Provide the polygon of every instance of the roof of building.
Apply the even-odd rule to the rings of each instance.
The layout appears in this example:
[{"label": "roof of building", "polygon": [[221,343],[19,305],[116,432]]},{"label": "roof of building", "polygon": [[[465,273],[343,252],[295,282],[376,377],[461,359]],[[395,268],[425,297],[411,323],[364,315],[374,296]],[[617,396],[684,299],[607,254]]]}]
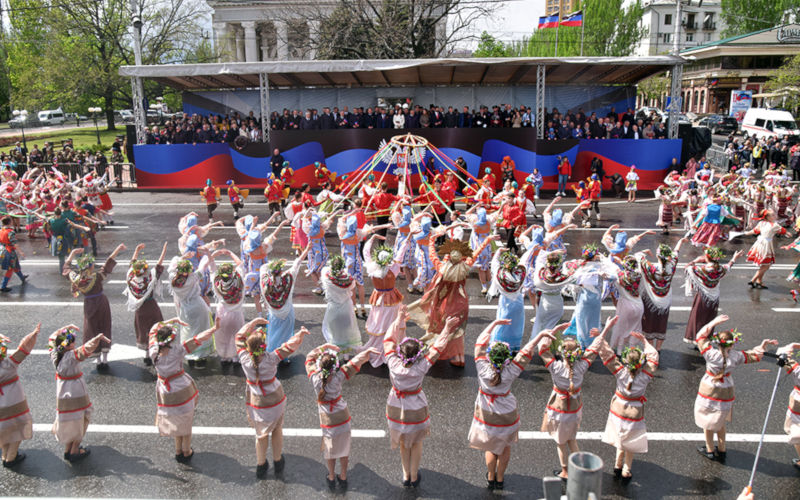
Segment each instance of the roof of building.
[{"label": "roof of building", "polygon": [[800,25],[793,24],[772,27],[744,34],[731,37],[681,50],[680,54],[685,57],[694,56],[710,57],[718,55],[756,55],[795,54],[800,52],[800,40],[795,40],[789,43],[780,41],[778,36],[781,30],[794,30],[800,32]]},{"label": "roof of building", "polygon": [[268,74],[270,86],[279,88],[334,87],[424,86],[431,85],[532,85],[536,83],[537,65],[546,65],[546,84],[605,85],[633,84],[647,77],[664,71],[686,60],[681,57],[662,55],[643,57],[579,57],[557,58],[461,58],[394,60],[335,60],[277,61],[171,65],[122,66],[118,72],[123,76],[136,76],[153,79],[180,90],[192,90],[259,87],[259,74]]}]

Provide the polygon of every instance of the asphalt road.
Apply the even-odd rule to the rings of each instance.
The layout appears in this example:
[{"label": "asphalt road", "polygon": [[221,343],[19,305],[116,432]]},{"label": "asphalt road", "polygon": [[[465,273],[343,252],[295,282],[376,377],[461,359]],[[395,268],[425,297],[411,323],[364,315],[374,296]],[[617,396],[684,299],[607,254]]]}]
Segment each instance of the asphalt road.
[{"label": "asphalt road", "polygon": [[[40,320],[43,325],[36,352],[21,365],[20,373],[36,425],[33,439],[22,444],[28,459],[14,471],[0,469],[0,495],[17,496],[196,498],[226,497],[317,498],[330,496],[324,480],[325,471],[320,450],[315,395],[303,371],[303,356],[322,341],[320,324],[325,302],[311,293],[311,282],[302,279],[296,290],[297,326],[306,325],[312,332],[289,366],[278,371],[289,400],[284,422],[286,470],[280,479],[270,470],[267,480],[256,480],[253,436],[245,415],[243,377],[238,373],[224,373],[214,360],[206,371],[189,370],[200,388],[200,402],[195,419],[194,458],[190,467],[174,462],[172,440],[155,434],[155,376],[134,346],[133,315],[126,310],[122,294],[126,262],[137,242],[147,243],[146,256],[155,259],[163,241],[169,241],[169,256],[177,252],[178,218],[190,210],[205,212],[196,195],[130,193],[113,195],[116,225],[98,234],[102,260],[121,241],[129,247],[105,289],[112,305],[114,327],[111,372],[99,375],[89,363],[83,369],[95,410],[85,442],[93,451],[86,461],[71,466],[61,459],[62,448],[49,432],[55,413],[55,386],[53,368],[46,353],[46,338],[55,328],[68,323],[82,324],[82,303],[70,295],[67,282],[58,276],[56,260],[49,256],[41,239],[21,242],[27,257],[21,264],[32,279],[22,288],[12,280],[13,292],[0,297],[0,330],[16,341]],[[662,353],[660,369],[646,394],[650,452],[635,459],[633,481],[626,487],[615,482],[611,472],[614,450],[600,441],[615,380],[598,361],[583,384],[584,412],[580,448],[599,454],[605,462],[603,498],[735,498],[747,483],[777,369],[772,360],[739,368],[735,373],[737,396],[726,465],[705,460],[694,451],[703,436],[693,422],[693,402],[704,367],[701,355],[681,342],[691,303],[682,293],[683,276],[677,276],[668,340]],[[344,395],[350,407],[354,432],[349,478],[351,498],[493,498],[484,488],[483,454],[468,447],[467,436],[477,389],[475,366],[469,353],[466,368],[458,371],[445,362],[436,365],[424,383],[432,417],[432,435],[425,442],[422,464],[422,484],[417,493],[401,489],[399,453],[390,449],[383,407],[390,387],[386,369],[367,369],[345,385]],[[744,334],[743,347],[755,346],[764,337],[777,338],[781,345],[798,340],[799,307],[792,302],[785,277],[794,266],[795,256],[779,250],[777,266],[767,274],[768,290],[752,291],[745,284],[754,268],[738,264],[722,284],[721,309]],[[542,494],[541,480],[559,463],[554,442],[537,432],[552,382],[538,357],[513,386],[522,419],[521,440],[514,446],[502,496],[538,499]],[[786,444],[783,423],[791,382],[780,383],[755,481],[756,498],[798,499],[800,473],[790,465],[795,450]],[[630,205],[616,201],[603,205],[603,227],[619,222],[631,234],[654,226],[657,205],[651,201]],[[468,284],[472,307],[467,335],[468,354],[478,334],[496,314],[493,305],[480,296],[477,275]],[[582,243],[599,240],[603,229],[573,230],[566,237],[573,258]],[[211,233],[235,243],[230,247],[238,250],[230,206],[224,206],[216,212],[229,226]],[[647,236],[639,247],[655,249],[659,242],[675,243],[680,234]],[[244,212],[266,217],[266,204],[248,203]],[[725,245],[729,254],[752,243],[746,240]],[[286,245],[276,245],[275,256],[291,258]],[[687,247],[682,262],[700,255],[696,249]],[[330,251],[338,251],[338,242],[332,234],[327,240]],[[605,303],[604,316],[612,313],[612,303]],[[165,317],[173,315],[173,307],[164,306]],[[245,315],[252,319],[255,310],[250,306]]]}]

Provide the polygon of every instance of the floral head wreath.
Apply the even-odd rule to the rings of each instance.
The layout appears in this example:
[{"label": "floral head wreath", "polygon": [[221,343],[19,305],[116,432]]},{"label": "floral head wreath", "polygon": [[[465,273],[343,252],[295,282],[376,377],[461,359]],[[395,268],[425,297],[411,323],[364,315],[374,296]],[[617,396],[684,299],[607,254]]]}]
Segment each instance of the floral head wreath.
[{"label": "floral head wreath", "polygon": [[507,270],[512,271],[518,267],[519,263],[519,258],[513,253],[509,251],[505,251],[500,257],[500,262],[502,267]]},{"label": "floral head wreath", "polygon": [[94,256],[90,254],[83,254],[77,259],[76,264],[79,270],[83,270],[87,269],[94,264],[95,260]]},{"label": "floral head wreath", "polygon": [[[324,378],[328,378],[332,373],[334,373],[340,369],[340,363],[337,352],[331,349],[326,349],[316,358],[316,369]],[[330,369],[326,369],[322,367],[322,357],[327,354],[331,355],[333,359],[333,365]]]},{"label": "floral head wreath", "polygon": [[267,331],[266,327],[262,325],[256,328],[255,332],[259,333],[261,337],[261,343],[254,349],[249,351],[251,357],[255,358],[261,356],[265,354],[267,349]]},{"label": "floral head wreath", "polygon": [[625,270],[630,271],[635,271],[637,267],[638,263],[638,261],[632,256],[626,256],[624,260],[623,261],[623,266]]},{"label": "floral head wreath", "polygon": [[187,275],[191,273],[193,267],[191,262],[187,259],[181,259],[177,264],[176,269],[177,273],[183,275]]},{"label": "floral head wreath", "polygon": [[[741,340],[742,334],[735,329],[728,330],[721,332],[715,332],[711,335],[710,339],[711,343],[720,347],[729,347],[737,343]],[[721,333],[728,333],[732,336],[732,340],[721,340]]]},{"label": "floral head wreath", "polygon": [[668,245],[663,243],[659,245],[657,252],[657,256],[661,258],[667,259],[672,257],[673,256],[673,252],[672,248]]},{"label": "floral head wreath", "polygon": [[75,342],[77,329],[71,327],[65,327],[56,331],[50,338],[48,342],[48,349],[51,351],[55,350],[58,354],[64,352],[68,346]]},{"label": "floral head wreath", "polygon": [[386,245],[381,244],[376,247],[372,249],[372,255],[373,261],[382,267],[388,266],[392,261],[394,257],[394,253],[392,248]]},{"label": "floral head wreath", "polygon": [[[621,359],[627,368],[632,372],[638,370],[643,365],[643,361],[642,350],[638,347],[625,347],[622,352]],[[639,359],[635,362],[627,361],[629,354],[634,352],[639,352]]]},{"label": "floral head wreath", "polygon": [[218,266],[216,271],[216,275],[226,280],[230,280],[233,276],[235,271],[235,267],[230,263],[225,263]]},{"label": "floral head wreath", "polygon": [[499,371],[511,362],[511,353],[509,344],[501,341],[494,341],[491,345],[487,355],[488,359],[496,370]]},{"label": "floral head wreath", "polygon": [[[162,321],[157,323],[156,336],[156,342],[159,347],[167,346],[171,344],[175,338],[178,330],[175,325],[175,321]],[[165,327],[169,329],[169,333],[165,335],[160,334],[158,330]]]},{"label": "floral head wreath", "polygon": [[0,335],[0,361],[1,361],[6,358],[7,354],[7,347],[10,340],[9,338],[3,335]]},{"label": "floral head wreath", "polygon": [[569,364],[573,364],[582,357],[583,353],[582,349],[578,346],[571,350],[566,348],[563,341],[559,347],[559,351],[563,359],[565,359]]},{"label": "floral head wreath", "polygon": [[709,247],[704,251],[705,256],[710,260],[716,262],[723,258],[725,255],[724,251],[718,247]]},{"label": "floral head wreath", "polygon": [[148,271],[149,267],[148,262],[144,259],[136,259],[131,262],[131,267],[136,275],[141,275]]},{"label": "floral head wreath", "polygon": [[[412,337],[404,337],[401,342],[397,346],[395,352],[403,364],[404,365],[411,365],[415,363],[423,354],[423,343],[419,339]],[[413,357],[407,358],[403,353],[400,347],[408,342],[412,342],[417,344],[419,348],[417,352]]]},{"label": "floral head wreath", "polygon": [[582,247],[581,253],[582,257],[588,260],[592,259],[597,255],[598,251],[598,247],[596,243],[588,243]]},{"label": "floral head wreath", "polygon": [[564,259],[564,255],[561,253],[552,253],[547,256],[546,262],[546,266],[550,268],[559,268],[563,263]]},{"label": "floral head wreath", "polygon": [[278,274],[282,272],[284,268],[286,263],[285,259],[277,259],[272,261],[268,265],[268,269],[271,274]]}]

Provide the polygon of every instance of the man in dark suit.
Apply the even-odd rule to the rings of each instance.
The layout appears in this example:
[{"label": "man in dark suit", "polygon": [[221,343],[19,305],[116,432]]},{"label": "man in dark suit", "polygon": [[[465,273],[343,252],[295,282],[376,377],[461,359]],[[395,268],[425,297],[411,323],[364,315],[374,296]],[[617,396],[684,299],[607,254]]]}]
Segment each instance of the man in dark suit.
[{"label": "man in dark suit", "polygon": [[624,120],[621,129],[621,138],[628,139],[634,138],[634,134],[631,126],[629,121],[628,120]]},{"label": "man in dark suit", "polygon": [[272,172],[276,178],[280,178],[282,168],[284,161],[285,161],[278,148],[274,148],[273,155],[270,160],[270,165]]},{"label": "man in dark suit", "polygon": [[468,106],[464,106],[462,112],[458,116],[458,128],[472,128],[472,116],[470,113]]},{"label": "man in dark suit", "polygon": [[301,119],[299,128],[302,130],[312,130],[316,128],[314,121],[312,118],[311,111],[307,110],[303,118]]},{"label": "man in dark suit", "polygon": [[449,106],[447,112],[444,116],[444,126],[447,128],[455,128],[457,124],[458,118],[458,114],[454,110],[452,106]]},{"label": "man in dark suit", "polygon": [[323,108],[323,112],[320,116],[318,121],[320,129],[326,130],[330,130],[335,128],[335,123],[334,118],[329,107]]},{"label": "man in dark suit", "polygon": [[376,128],[383,129],[392,128],[393,126],[391,119],[387,113],[385,108],[381,107],[379,110],[379,114],[376,115]]}]

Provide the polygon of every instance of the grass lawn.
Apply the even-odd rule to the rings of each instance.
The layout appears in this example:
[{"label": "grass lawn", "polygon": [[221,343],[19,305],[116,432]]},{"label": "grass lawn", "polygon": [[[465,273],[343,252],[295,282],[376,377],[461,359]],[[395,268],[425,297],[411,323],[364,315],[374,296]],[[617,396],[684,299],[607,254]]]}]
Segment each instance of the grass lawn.
[{"label": "grass lawn", "polygon": [[[68,129],[54,131],[24,134],[30,150],[35,143],[42,147],[45,141],[53,142],[56,145],[60,145],[62,141],[72,137],[75,149],[83,149],[97,144],[97,136],[94,127]],[[117,128],[117,130],[109,131],[102,127],[100,129],[100,136],[101,144],[109,149],[116,136],[125,134],[125,128]],[[16,135],[14,140],[21,140],[21,132],[18,137]]]}]

